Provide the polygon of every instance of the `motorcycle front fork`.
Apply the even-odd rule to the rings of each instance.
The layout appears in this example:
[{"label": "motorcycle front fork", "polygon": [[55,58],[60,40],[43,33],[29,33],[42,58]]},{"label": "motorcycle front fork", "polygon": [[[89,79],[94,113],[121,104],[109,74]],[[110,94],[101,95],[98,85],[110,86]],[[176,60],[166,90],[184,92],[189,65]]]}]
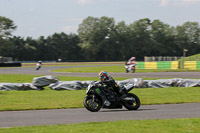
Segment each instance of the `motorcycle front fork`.
[{"label": "motorcycle front fork", "polygon": [[95,95],[93,95],[92,98],[93,104],[95,101]]}]

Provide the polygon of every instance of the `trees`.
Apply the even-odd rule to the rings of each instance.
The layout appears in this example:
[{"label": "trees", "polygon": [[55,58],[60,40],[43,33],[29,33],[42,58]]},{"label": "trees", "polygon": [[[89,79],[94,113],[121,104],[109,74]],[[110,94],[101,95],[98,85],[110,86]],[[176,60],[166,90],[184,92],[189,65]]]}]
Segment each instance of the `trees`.
[{"label": "trees", "polygon": [[176,36],[176,44],[179,48],[181,52],[178,54],[182,55],[183,53],[182,54],[183,49],[188,49],[188,52],[186,52],[190,55],[194,55],[193,54],[199,53],[200,49],[200,27],[198,23],[196,22],[186,22],[181,26],[177,26],[176,29],[175,38]]},{"label": "trees", "polygon": [[176,53],[178,50],[175,43],[175,38],[173,34],[174,28],[169,26],[168,24],[165,24],[159,20],[154,20],[151,25],[151,37],[153,42],[152,48],[151,55],[157,56],[161,56],[176,55]]},{"label": "trees", "polygon": [[8,37],[12,35],[11,33],[18,27],[16,26],[15,26],[14,22],[8,18],[1,16],[0,17],[0,38],[4,37]]},{"label": "trees", "polygon": [[187,53],[193,54],[198,53],[199,49],[200,36],[199,31],[199,26],[197,22],[191,23],[186,23],[181,26],[174,27],[164,23],[159,20],[155,20],[151,21],[151,20],[147,18],[141,19],[130,24],[126,25],[123,21],[116,24],[114,18],[103,17],[99,18],[89,17],[84,19],[82,24],[79,25],[78,31],[81,43],[80,45],[83,50],[87,60],[103,60],[101,61],[108,60],[126,60],[132,56],[136,56],[138,60],[143,60],[144,56],[182,56],[182,51],[184,48],[188,48],[190,52]]},{"label": "trees", "polygon": [[16,28],[15,23],[14,25],[13,21],[8,18],[1,16],[0,17],[0,56],[12,56],[13,54],[12,49],[13,51],[13,47],[12,44],[9,40],[9,37],[13,34],[11,34]]},{"label": "trees", "polygon": [[123,21],[116,23],[114,18],[104,16],[99,18],[95,17],[89,17],[85,18],[79,26],[78,31],[78,35],[74,34],[59,33],[55,33],[51,35],[46,38],[42,36],[37,39],[34,39],[30,37],[25,38],[14,36],[12,36],[12,31],[17,29],[12,20],[4,17],[0,17],[0,56],[10,56],[19,61],[22,60],[54,60],[61,59],[65,61],[113,61],[126,60],[133,56],[137,57],[137,60],[143,60],[144,56],[183,56],[183,49],[188,49],[187,55],[199,53],[200,49],[200,27],[198,22],[187,22],[182,25],[174,27],[164,23],[159,20],[154,20],[152,21],[148,18],[141,19],[129,24],[127,24]]},{"label": "trees", "polygon": [[132,55],[136,55],[137,59],[143,59],[144,56],[149,56],[151,52],[152,42],[151,35],[150,37],[151,31],[151,23],[150,19],[146,18],[133,22],[135,23],[130,24],[129,27],[131,35],[130,40],[131,38],[131,43],[130,48],[132,52]]},{"label": "trees", "polygon": [[85,19],[84,19],[82,23],[83,24],[80,24],[78,29],[78,33],[81,43],[80,45],[85,55],[85,59],[88,60],[94,60],[92,61],[98,60],[96,61],[105,60],[110,60],[108,59],[113,57],[109,55],[108,55],[111,49],[110,50],[110,45],[112,45],[111,38],[112,40],[112,32],[114,28],[115,24],[115,22],[113,18],[105,17],[97,18],[93,17],[89,17]]},{"label": "trees", "polygon": [[56,33],[51,36],[47,37],[46,43],[47,51],[48,52],[47,55],[48,55],[52,58],[49,58],[49,60],[55,60],[59,59],[71,61],[69,60],[80,60],[82,59],[80,50],[81,50],[79,46],[78,47],[79,40],[78,36],[74,34],[70,34],[68,35],[62,32],[63,33]]},{"label": "trees", "polygon": [[19,61],[24,60],[22,61],[27,60],[32,58],[29,57],[29,53],[27,53],[25,47],[26,43],[24,39],[23,38],[14,36],[14,37],[9,39],[11,43],[13,48],[11,53],[12,53],[13,56],[10,56],[14,58],[14,60]]}]

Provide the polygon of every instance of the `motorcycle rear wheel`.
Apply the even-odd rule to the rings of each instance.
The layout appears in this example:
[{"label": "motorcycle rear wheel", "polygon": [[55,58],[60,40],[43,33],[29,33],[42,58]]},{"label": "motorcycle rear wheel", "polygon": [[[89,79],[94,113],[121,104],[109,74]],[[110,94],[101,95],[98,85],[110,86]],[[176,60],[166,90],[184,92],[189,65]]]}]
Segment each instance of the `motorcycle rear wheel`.
[{"label": "motorcycle rear wheel", "polygon": [[135,71],[135,69],[130,70],[132,71],[133,74]]},{"label": "motorcycle rear wheel", "polygon": [[101,109],[102,105],[101,101],[97,98],[96,99],[96,96],[94,100],[93,96],[86,96],[84,99],[84,107],[88,110],[92,112],[97,112]]},{"label": "motorcycle rear wheel", "polygon": [[123,104],[126,109],[131,110],[137,110],[140,106],[140,100],[136,95],[132,93],[128,93],[127,96],[127,97],[136,99],[133,101],[124,101]]}]

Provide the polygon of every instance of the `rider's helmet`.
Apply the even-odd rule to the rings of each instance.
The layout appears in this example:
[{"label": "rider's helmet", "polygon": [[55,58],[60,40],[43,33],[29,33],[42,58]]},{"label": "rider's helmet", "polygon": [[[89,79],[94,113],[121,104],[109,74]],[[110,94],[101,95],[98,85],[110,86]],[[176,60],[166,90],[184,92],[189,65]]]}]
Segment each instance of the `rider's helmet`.
[{"label": "rider's helmet", "polygon": [[128,60],[135,61],[137,59],[134,57],[132,57]]},{"label": "rider's helmet", "polygon": [[42,61],[40,60],[39,59],[38,63],[42,64]]},{"label": "rider's helmet", "polygon": [[102,71],[99,73],[99,77],[101,81],[103,81],[107,79],[108,77],[108,73],[104,71]]}]

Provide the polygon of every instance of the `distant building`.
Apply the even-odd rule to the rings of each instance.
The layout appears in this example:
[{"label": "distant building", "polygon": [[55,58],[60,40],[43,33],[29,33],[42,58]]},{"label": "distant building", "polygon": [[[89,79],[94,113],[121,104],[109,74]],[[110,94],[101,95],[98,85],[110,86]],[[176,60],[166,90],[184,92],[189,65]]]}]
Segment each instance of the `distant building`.
[{"label": "distant building", "polygon": [[6,57],[0,56],[0,63],[13,63],[13,61],[12,57]]}]

